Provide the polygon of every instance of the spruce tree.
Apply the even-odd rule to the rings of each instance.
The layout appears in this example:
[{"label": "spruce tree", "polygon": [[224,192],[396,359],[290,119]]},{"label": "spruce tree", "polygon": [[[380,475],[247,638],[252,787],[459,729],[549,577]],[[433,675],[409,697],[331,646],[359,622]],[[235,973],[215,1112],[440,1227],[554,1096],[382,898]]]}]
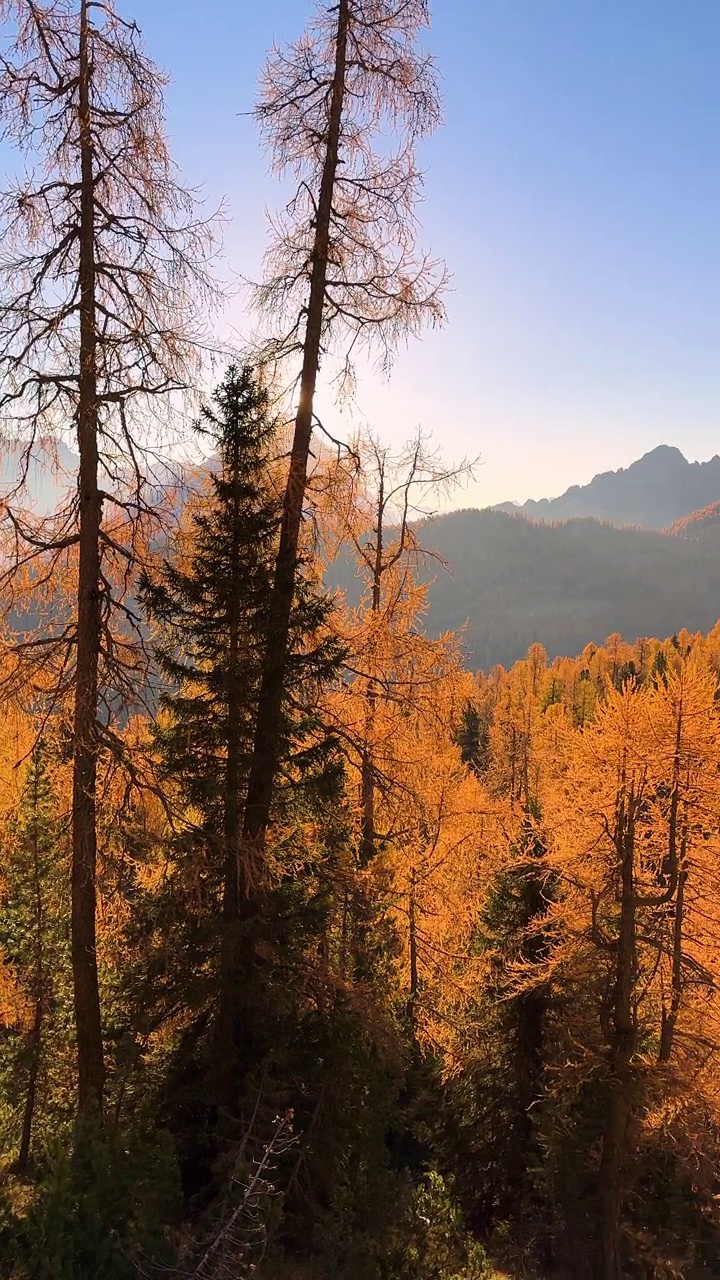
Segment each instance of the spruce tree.
[{"label": "spruce tree", "polygon": [[[270,590],[281,512],[270,478],[276,431],[267,393],[250,366],[231,367],[198,424],[217,450],[217,466],[210,477],[208,494],[198,500],[190,522],[190,548],[186,557],[165,558],[157,576],[142,579],[144,608],[159,628],[158,665],[170,689],[160,697],[165,716],[155,734],[165,770],[180,785],[185,805],[199,815],[191,839],[191,857],[200,854],[205,905],[208,915],[211,968],[216,976],[215,1057],[219,1073],[238,1079],[239,1056],[246,1068],[257,1054],[248,1002],[256,1004],[254,952],[260,915],[267,916],[266,889],[248,855],[248,843],[242,840],[242,819],[262,661],[267,636]],[[283,707],[283,776],[286,784],[276,792],[276,813],[295,802],[296,793],[331,781],[333,745],[317,720],[315,689],[338,670],[339,646],[322,631],[329,607],[300,569],[292,619],[292,642]]]},{"label": "spruce tree", "polygon": [[14,977],[25,1014],[5,1033],[0,1046],[0,1083],[13,1113],[5,1130],[17,1143],[16,1170],[24,1175],[31,1161],[39,1113],[46,1122],[49,1108],[56,1104],[58,1122],[68,1121],[67,1099],[71,1096],[72,1062],[72,1006],[66,882],[69,857],[67,824],[58,815],[58,797],[54,789],[47,749],[37,746],[30,760],[17,815],[5,830],[2,853],[5,870],[5,892],[0,903],[0,959]]},{"label": "spruce tree", "polygon": [[545,1087],[545,1057],[550,998],[547,983],[540,980],[541,968],[553,943],[545,918],[556,889],[551,872],[545,864],[545,838],[536,801],[529,802],[505,866],[496,869],[487,886],[487,897],[477,922],[474,950],[483,963],[483,980],[476,1000],[468,1006],[466,1035],[471,1046],[468,1068],[448,1082],[442,1097],[442,1127],[437,1140],[443,1165],[455,1173],[459,1195],[474,1229],[485,1235],[499,1222],[511,1223],[514,1238],[526,1245],[534,1237],[534,1247],[544,1252],[549,1244],[538,1172],[543,1162],[540,1146]]},{"label": "spruce tree", "polygon": [[[157,733],[167,772],[183,779],[187,803],[200,810],[209,832],[223,835],[227,853],[238,823],[235,809],[241,785],[255,695],[267,597],[270,586],[270,561],[278,524],[278,504],[267,485],[267,467],[274,431],[266,394],[248,367],[230,368],[211,405],[204,408],[198,427],[217,451],[217,469],[211,473],[208,496],[196,503],[191,520],[189,556],[165,558],[157,576],[144,575],[141,590],[146,611],[160,628],[155,657],[170,690],[160,698],[168,717]],[[244,891],[247,868],[243,868],[237,884],[226,889],[235,900]]]}]

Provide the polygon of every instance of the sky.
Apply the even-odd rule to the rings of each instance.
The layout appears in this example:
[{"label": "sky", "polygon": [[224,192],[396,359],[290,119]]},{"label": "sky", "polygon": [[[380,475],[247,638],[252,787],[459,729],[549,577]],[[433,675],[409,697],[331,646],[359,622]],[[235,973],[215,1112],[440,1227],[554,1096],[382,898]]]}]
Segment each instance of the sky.
[{"label": "sky", "polygon": [[[624,466],[659,443],[678,445],[689,459],[706,459],[720,450],[720,2],[707,0],[435,0],[426,44],[438,60],[444,100],[444,125],[422,146],[426,198],[420,211],[422,244],[446,259],[453,277],[446,325],[400,352],[390,381],[362,369],[353,415],[326,401],[321,410],[340,434],[366,424],[393,446],[423,428],[451,461],[481,454],[476,480],[454,506],[554,495],[600,471]],[[249,117],[259,72],[270,43],[300,34],[314,0],[134,0],[120,0],[121,11],[135,13],[150,52],[171,76],[166,103],[172,149],[186,182],[202,187],[209,209],[226,200],[225,254],[227,269],[257,279],[265,236],[265,214],[282,200]],[[242,298],[236,294],[227,305],[226,321],[242,332],[248,328]]]}]

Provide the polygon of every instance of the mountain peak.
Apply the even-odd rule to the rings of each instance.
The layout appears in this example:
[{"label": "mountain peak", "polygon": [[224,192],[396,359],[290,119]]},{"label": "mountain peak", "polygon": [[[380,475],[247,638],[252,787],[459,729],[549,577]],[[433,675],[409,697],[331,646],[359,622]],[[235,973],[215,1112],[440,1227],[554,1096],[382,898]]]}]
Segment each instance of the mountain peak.
[{"label": "mountain peak", "polygon": [[684,469],[690,466],[688,461],[678,447],[662,444],[645,453],[626,470],[660,466]]},{"label": "mountain peak", "polygon": [[678,447],[665,444],[661,444],[642,455],[639,461],[644,461],[650,458],[673,458],[679,460],[684,463],[687,463],[687,459]]},{"label": "mountain peak", "polygon": [[496,509],[520,513],[534,519],[550,520],[592,517],[618,525],[637,525],[659,530],[664,529],[693,512],[720,500],[720,456],[701,463],[690,463],[676,446],[660,444],[627,467],[598,474],[585,486],[572,486],[560,497],[527,502],[521,506],[501,503]]}]

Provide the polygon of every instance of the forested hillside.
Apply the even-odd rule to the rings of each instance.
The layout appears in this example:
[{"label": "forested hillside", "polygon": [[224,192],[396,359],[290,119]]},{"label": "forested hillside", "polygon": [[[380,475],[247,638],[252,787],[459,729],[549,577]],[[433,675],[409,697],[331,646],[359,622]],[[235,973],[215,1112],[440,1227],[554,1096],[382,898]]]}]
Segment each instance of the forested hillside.
[{"label": "forested hillside", "polygon": [[597,644],[615,630],[632,639],[653,635],[670,635],[683,626],[704,631],[715,625],[720,607],[720,564],[711,541],[674,538],[650,530],[621,529],[589,519],[547,525],[497,513],[464,511],[438,517],[420,534],[426,544],[437,548],[450,566],[447,573],[434,569],[427,619],[433,633],[463,626],[469,664],[486,670],[499,661],[505,665],[519,659],[533,641],[542,643],[551,656],[578,652],[590,641]]},{"label": "forested hillside", "polygon": [[[415,154],[441,120],[437,68],[422,44],[430,18],[425,0],[319,0],[304,36],[271,46],[254,116],[286,202],[270,223],[265,272],[249,300],[258,329],[252,345],[233,355],[211,333],[222,291],[215,277],[218,229],[182,182],[166,143],[162,76],[146,51],[138,25],[107,0],[0,0],[2,146],[18,164],[0,202],[0,402],[7,476],[0,522],[0,1272],[10,1280],[484,1280],[713,1276],[720,1253],[720,624],[720,579],[711,541],[579,522],[542,526],[497,513],[461,512],[424,522],[417,513],[453,499],[475,464],[447,459],[421,432],[395,450],[370,432],[345,441],[315,412],[319,375],[330,367],[348,396],[358,350],[388,364],[395,348],[443,321],[448,271],[416,242],[422,178]],[[193,425],[192,452],[213,460],[188,481],[171,464]],[[56,466],[36,502],[38,450]]]},{"label": "forested hillside", "polygon": [[676,537],[693,540],[704,544],[713,542],[717,538],[720,525],[720,502],[714,502],[703,508],[693,512],[687,516],[673,523],[668,532]]},{"label": "forested hillside", "polygon": [[[225,382],[214,414],[224,465],[185,517],[176,556],[148,568],[142,591],[168,690],[159,717],[136,716],[100,760],[98,904],[108,1119],[78,1165],[65,1155],[75,1127],[71,968],[67,936],[70,794],[64,715],[38,740],[37,719],[16,700],[4,713],[2,782],[4,836],[2,1069],[6,1182],[0,1249],[13,1276],[82,1274],[78,1262],[109,1276],[198,1275],[218,1277],[255,1272],[264,1276],[490,1277],[496,1273],[591,1276],[604,1248],[657,1274],[711,1274],[720,1241],[717,1207],[716,953],[720,633],[586,647],[579,658],[549,661],[538,644],[515,666],[473,679],[464,669],[456,637],[425,640],[416,628],[425,593],[413,579],[413,554],[388,537],[379,579],[365,565],[367,592],[355,610],[322,604],[309,557],[295,604],[282,790],[276,795],[262,913],[243,917],[244,960],[223,958],[223,906],[229,874],[221,836],[229,812],[227,754],[234,740],[245,777],[259,622],[267,579],[274,504],[262,485],[269,438],[251,381]],[[241,610],[238,721],[229,716],[232,619]],[[219,1020],[227,980],[243,1010],[239,1040]]]},{"label": "forested hillside", "polygon": [[[551,657],[577,652],[589,641],[600,643],[607,634],[617,631],[630,638],[672,634],[683,626],[705,631],[714,625],[720,610],[720,563],[710,534],[715,527],[708,516],[684,521],[669,532],[678,537],[649,530],[621,529],[590,519],[547,524],[491,511],[465,510],[442,514],[416,528],[423,545],[439,554],[441,561],[428,557],[419,572],[430,585],[424,623],[432,636],[461,628],[467,663],[473,669],[489,669],[498,662],[507,665],[519,659],[533,642],[541,642]],[[329,566],[327,584],[341,587],[352,601],[360,590],[348,557]]]}]

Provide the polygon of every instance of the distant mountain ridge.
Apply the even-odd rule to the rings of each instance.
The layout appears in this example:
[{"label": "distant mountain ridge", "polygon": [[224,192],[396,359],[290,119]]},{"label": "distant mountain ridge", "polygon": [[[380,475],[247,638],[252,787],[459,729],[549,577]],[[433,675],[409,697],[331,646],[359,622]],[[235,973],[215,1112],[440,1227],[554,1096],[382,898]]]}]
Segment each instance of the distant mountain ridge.
[{"label": "distant mountain ridge", "polygon": [[[583,488],[572,489],[561,499],[502,510],[457,510],[423,521],[418,528],[422,546],[437,550],[450,566],[450,573],[428,564],[427,573],[432,580],[425,623],[429,634],[465,627],[465,646],[470,667],[487,669],[498,663],[509,666],[534,642],[543,643],[551,657],[578,653],[589,643],[601,644],[614,631],[631,641],[642,636],[666,637],[683,628],[707,632],[720,616],[720,457],[703,464],[688,464],[678,450],[659,448],[626,470],[602,475]],[[61,465],[56,473],[50,447],[40,443],[28,471],[28,488],[38,511],[50,509],[74,481],[77,458],[61,444],[57,461]],[[16,483],[21,447],[18,444],[5,444],[0,465],[0,499]],[[328,568],[328,587],[344,587],[351,599],[358,594],[359,585],[350,560],[341,560]],[[561,505],[566,498],[589,505],[588,493],[592,490],[597,517],[563,519]],[[528,520],[526,506],[540,508],[542,517]],[[617,500],[613,508],[608,495],[623,495],[624,507]],[[695,501],[703,489],[712,495],[704,502]]]},{"label": "distant mountain ridge", "polygon": [[[79,458],[64,441],[45,437],[38,437],[28,452],[28,443],[18,440],[0,441],[0,501],[11,501],[17,507],[28,506],[35,516],[48,516],[67,500],[68,494],[76,488]],[[217,465],[216,457],[209,457],[198,466],[180,462],[174,465],[156,458],[152,459],[145,500],[152,504],[154,499],[153,495],[160,495],[186,481],[191,485],[196,482],[197,473],[214,470]],[[128,458],[124,466],[129,483],[134,483],[134,471]],[[118,470],[123,471],[123,462],[120,458]]]},{"label": "distant mountain ridge", "polygon": [[[676,532],[683,536],[697,536],[679,532],[683,520],[720,503],[720,456],[716,455],[707,461],[690,463],[676,446],[659,445],[626,468],[600,473],[585,486],[573,485],[559,497],[528,501],[523,504],[508,502],[495,505],[488,509],[546,522],[588,518],[606,521],[618,526],[632,526]],[[63,442],[39,438],[32,450],[27,477],[26,491],[38,513],[51,512],[74,481],[79,460]],[[9,494],[17,483],[26,445],[18,440],[0,444],[0,498]],[[214,459],[206,459],[202,466],[212,470]]]},{"label": "distant mountain ridge", "polygon": [[688,522],[672,533],[638,528],[621,528],[589,518],[546,524],[491,510],[462,510],[438,516],[417,529],[423,546],[437,550],[448,563],[451,571],[427,570],[432,580],[425,626],[435,636],[448,629],[465,628],[465,647],[470,667],[488,670],[498,662],[506,667],[524,655],[531,642],[541,642],[551,657],[577,654],[589,643],[602,644],[608,635],[619,631],[628,641],[643,637],[667,637],[684,628],[692,632],[711,630],[720,616],[720,503],[717,512],[708,514],[699,528]]},{"label": "distant mountain ridge", "polygon": [[683,518],[720,500],[720,456],[716,455],[706,462],[689,462],[678,448],[661,444],[626,468],[597,474],[586,486],[575,485],[554,499],[530,500],[521,505],[513,503],[498,504],[491,509],[543,521],[564,520],[588,517],[608,521],[616,525],[632,525],[659,530],[665,529]]},{"label": "distant mountain ridge", "polygon": [[[415,526],[422,546],[437,553],[449,566],[448,572],[429,559],[424,570],[429,587],[424,627],[431,636],[462,628],[469,668],[488,670],[498,663],[506,667],[521,658],[534,641],[543,644],[551,658],[580,653],[587,644],[601,645],[615,631],[631,641],[642,637],[668,637],[681,630],[709,632],[720,617],[720,561],[717,540],[638,528],[621,528],[590,518],[544,523],[498,511],[466,509],[437,515]],[[326,578],[329,589],[340,587],[354,605],[361,591],[352,557],[340,558],[330,566]]]}]

